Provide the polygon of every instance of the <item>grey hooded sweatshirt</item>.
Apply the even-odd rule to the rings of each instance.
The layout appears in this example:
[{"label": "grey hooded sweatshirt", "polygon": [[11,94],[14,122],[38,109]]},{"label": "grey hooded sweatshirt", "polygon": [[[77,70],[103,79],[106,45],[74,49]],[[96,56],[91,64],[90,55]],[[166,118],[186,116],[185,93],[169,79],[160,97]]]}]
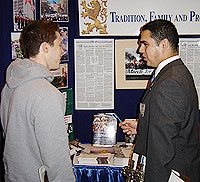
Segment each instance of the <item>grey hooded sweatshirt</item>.
[{"label": "grey hooded sweatshirt", "polygon": [[68,142],[68,137],[64,121],[65,105],[64,96],[50,83],[53,79],[48,69],[44,66],[28,59],[17,59],[10,64],[6,73],[6,83],[1,94],[1,120],[4,132],[5,140],[4,158],[5,174],[6,181],[13,182],[40,182],[39,169],[42,165],[46,169],[49,181],[56,182],[71,182],[75,181],[70,158]]}]

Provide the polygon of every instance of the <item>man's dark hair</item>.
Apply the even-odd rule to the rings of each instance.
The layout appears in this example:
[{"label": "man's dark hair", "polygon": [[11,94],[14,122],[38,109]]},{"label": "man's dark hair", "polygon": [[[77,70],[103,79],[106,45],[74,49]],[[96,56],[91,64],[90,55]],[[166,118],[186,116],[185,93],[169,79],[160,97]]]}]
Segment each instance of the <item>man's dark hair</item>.
[{"label": "man's dark hair", "polygon": [[179,37],[177,30],[174,24],[171,22],[167,20],[158,19],[150,22],[141,27],[140,32],[144,31],[145,30],[149,30],[151,32],[151,36],[156,42],[158,45],[163,39],[167,38],[173,51],[176,52],[178,51]]},{"label": "man's dark hair", "polygon": [[52,47],[54,41],[57,37],[55,32],[58,31],[59,33],[59,27],[57,23],[51,21],[43,20],[35,20],[27,25],[22,31],[20,37],[20,47],[23,53],[24,58],[26,58],[35,57],[39,52],[40,45],[44,42],[46,42],[50,44]]}]

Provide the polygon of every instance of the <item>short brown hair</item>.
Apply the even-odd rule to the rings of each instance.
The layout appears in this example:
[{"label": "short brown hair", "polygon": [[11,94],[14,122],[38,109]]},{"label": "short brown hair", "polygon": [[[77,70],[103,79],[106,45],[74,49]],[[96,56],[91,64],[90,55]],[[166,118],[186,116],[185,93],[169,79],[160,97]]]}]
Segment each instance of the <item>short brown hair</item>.
[{"label": "short brown hair", "polygon": [[59,27],[57,23],[51,21],[43,20],[35,20],[27,25],[22,31],[20,37],[20,47],[22,51],[24,58],[26,58],[35,57],[39,52],[40,45],[44,42],[46,42],[53,46],[53,43],[56,38],[56,33],[54,32],[58,31],[59,33]]}]

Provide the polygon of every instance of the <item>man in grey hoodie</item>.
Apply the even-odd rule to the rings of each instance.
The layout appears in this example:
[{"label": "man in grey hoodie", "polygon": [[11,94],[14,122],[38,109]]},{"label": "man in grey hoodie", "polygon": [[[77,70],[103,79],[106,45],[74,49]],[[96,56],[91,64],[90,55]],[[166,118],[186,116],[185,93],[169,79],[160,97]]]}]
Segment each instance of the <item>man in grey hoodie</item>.
[{"label": "man in grey hoodie", "polygon": [[42,181],[43,170],[46,170],[49,181],[56,182],[71,182],[75,181],[70,158],[68,142],[68,137],[64,121],[65,105],[64,96],[50,83],[53,78],[49,70],[59,69],[60,59],[63,52],[60,46],[62,40],[59,33],[59,26],[54,22],[42,20],[38,20],[31,23],[24,28],[20,37],[20,46],[25,58],[13,61],[9,66],[6,73],[6,83],[1,94],[1,120],[3,128],[5,140],[4,156],[5,176],[5,180],[9,182],[35,182]]}]

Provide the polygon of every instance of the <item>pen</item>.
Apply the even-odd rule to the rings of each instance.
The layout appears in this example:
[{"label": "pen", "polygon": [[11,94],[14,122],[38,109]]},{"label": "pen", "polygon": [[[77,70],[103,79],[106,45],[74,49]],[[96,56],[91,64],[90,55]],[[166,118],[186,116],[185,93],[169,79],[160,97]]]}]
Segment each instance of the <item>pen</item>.
[{"label": "pen", "polygon": [[114,112],[113,115],[115,118],[119,120],[119,122],[123,122],[122,121]]}]

